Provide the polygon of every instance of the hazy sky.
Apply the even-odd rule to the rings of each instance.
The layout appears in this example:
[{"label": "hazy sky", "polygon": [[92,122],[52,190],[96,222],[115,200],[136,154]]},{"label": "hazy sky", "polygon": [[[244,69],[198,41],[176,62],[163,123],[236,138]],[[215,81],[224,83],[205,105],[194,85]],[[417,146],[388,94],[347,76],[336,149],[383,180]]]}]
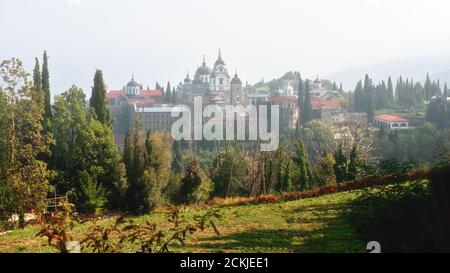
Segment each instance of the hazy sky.
[{"label": "hazy sky", "polygon": [[52,94],[57,94],[76,84],[89,93],[95,67],[102,69],[107,83],[111,89],[118,89],[128,82],[133,72],[137,81],[154,88],[155,81],[177,83],[184,78],[187,70],[193,74],[204,53],[210,66],[216,60],[219,47],[231,74],[237,69],[242,80],[252,83],[262,78],[269,79],[280,76],[288,70],[300,70],[304,76],[323,75],[344,69],[406,58],[428,56],[433,57],[450,56],[450,0],[273,0],[269,1],[255,0],[81,0],[0,0],[0,59],[19,57],[24,61],[31,72],[35,56],[40,56],[45,48],[49,55]]}]

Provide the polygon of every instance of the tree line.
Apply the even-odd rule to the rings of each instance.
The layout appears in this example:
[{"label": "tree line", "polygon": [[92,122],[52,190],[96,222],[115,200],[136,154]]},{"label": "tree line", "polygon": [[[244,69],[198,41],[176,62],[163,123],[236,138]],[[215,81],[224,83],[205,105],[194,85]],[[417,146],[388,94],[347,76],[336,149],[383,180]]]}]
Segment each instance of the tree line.
[{"label": "tree line", "polygon": [[[114,140],[111,117],[105,90],[102,71],[96,70],[93,80],[92,93],[89,100],[81,88],[74,86],[56,96],[52,104],[50,98],[48,56],[44,51],[42,66],[36,57],[32,80],[23,68],[23,63],[15,58],[1,62],[0,73],[3,82],[0,93],[0,222],[7,222],[13,213],[19,215],[20,225],[24,224],[25,212],[44,210],[46,206],[46,198],[55,193],[67,196],[81,212],[99,214],[106,210],[127,211],[138,214],[147,213],[164,204],[180,204],[203,203],[215,197],[258,196],[277,192],[302,191],[333,183],[339,183],[373,173],[376,169],[367,157],[371,147],[363,143],[369,138],[361,134],[362,128],[356,126],[350,142],[337,142],[329,128],[320,122],[312,120],[311,98],[309,81],[303,82],[299,74],[299,103],[302,112],[300,121],[291,139],[272,152],[262,152],[234,142],[226,142],[213,153],[211,166],[202,165],[198,151],[202,148],[191,142],[173,141],[169,133],[144,131],[138,116],[134,120],[134,127],[126,134],[123,153],[119,151]],[[374,102],[395,100],[389,95],[393,87],[390,78],[387,85],[373,86],[367,75],[364,87],[360,81],[361,94],[379,93],[380,98],[375,97]],[[362,105],[367,105],[368,97],[361,96]],[[411,81],[406,81],[405,86],[411,86]],[[397,88],[403,86],[400,79]],[[166,90],[171,90],[169,82]]]},{"label": "tree line", "polygon": [[155,85],[155,90],[157,90],[161,91],[162,97],[162,101],[165,103],[172,104],[176,104],[177,100],[177,91],[175,87],[171,88],[171,86],[170,82],[167,82],[167,85],[165,89],[163,86],[161,86],[157,81]]},{"label": "tree line", "polygon": [[442,91],[439,80],[435,81],[430,79],[428,73],[424,85],[411,79],[405,79],[400,76],[397,80],[395,88],[391,77],[388,77],[387,83],[384,81],[374,84],[372,79],[366,73],[364,81],[358,81],[358,82],[354,90],[350,95],[351,99],[350,110],[357,112],[366,112],[370,122],[373,119],[375,110],[394,107],[402,107],[407,109],[416,108],[432,100],[433,97],[442,96],[448,93],[446,83]]}]

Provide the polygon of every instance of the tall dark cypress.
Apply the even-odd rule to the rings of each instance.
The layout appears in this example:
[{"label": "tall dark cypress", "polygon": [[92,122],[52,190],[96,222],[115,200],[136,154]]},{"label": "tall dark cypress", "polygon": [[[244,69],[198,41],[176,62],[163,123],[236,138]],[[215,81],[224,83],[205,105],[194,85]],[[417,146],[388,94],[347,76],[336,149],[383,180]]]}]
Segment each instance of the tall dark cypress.
[{"label": "tall dark cypress", "polygon": [[170,103],[172,100],[172,96],[170,82],[167,82],[166,92],[165,96],[166,100],[166,103]]},{"label": "tall dark cypress", "polygon": [[302,122],[302,117],[301,112],[303,108],[304,96],[304,89],[303,82],[301,76],[299,76],[299,80],[298,95],[298,102],[297,104],[299,112],[299,117],[297,121],[296,128],[296,135],[299,136],[300,134],[300,129]]},{"label": "tall dark cypress", "polygon": [[391,77],[389,75],[388,81],[387,90],[389,101],[391,104],[392,105],[394,98],[394,93],[392,81]]},{"label": "tall dark cypress", "polygon": [[35,58],[35,66],[33,72],[33,83],[34,87],[39,90],[42,88],[41,79],[42,81],[41,76],[40,67],[38,58]]},{"label": "tall dark cypress", "polygon": [[104,124],[111,125],[111,120],[110,113],[106,96],[105,84],[104,84],[102,72],[101,70],[97,69],[94,78],[94,85],[92,88],[92,92],[90,100],[90,107],[94,109],[96,116],[97,120]]},{"label": "tall dark cypress", "polygon": [[303,125],[307,123],[313,119],[312,109],[311,100],[310,89],[309,80],[306,80],[305,87],[304,103],[303,104],[302,116],[301,120]]},{"label": "tall dark cypress", "polygon": [[357,85],[354,92],[354,106],[355,112],[363,112],[365,111],[364,102],[364,96],[363,92],[362,83],[361,81],[358,81]]},{"label": "tall dark cypress", "polygon": [[[355,143],[352,148],[350,155],[348,169],[348,179],[352,180],[357,178],[359,174],[359,157],[357,148],[357,144]],[[383,128],[385,127],[380,127]]]},{"label": "tall dark cypress", "polygon": [[[35,87],[35,91],[38,96],[35,96],[34,99],[39,105],[40,109],[44,109],[45,105],[44,106],[45,100],[45,96],[44,92],[42,88],[42,76],[40,71],[40,67],[38,58],[35,58],[35,66],[33,70],[33,86]],[[49,127],[45,125],[48,125],[48,119],[43,120],[43,118],[42,123],[44,126],[46,132],[48,132]]]},{"label": "tall dark cypress", "polygon": [[337,89],[337,85],[336,82],[333,82],[332,89],[334,91],[338,90]]},{"label": "tall dark cypress", "polygon": [[364,83],[364,89],[365,103],[366,107],[365,107],[367,115],[369,122],[371,122],[374,116],[373,106],[372,95],[372,81],[366,73]]},{"label": "tall dark cypress", "polygon": [[48,120],[52,117],[51,102],[50,85],[49,80],[48,59],[47,53],[48,52],[44,51],[43,59],[42,74],[42,78],[41,85],[43,92],[44,90],[45,98],[44,102],[45,100],[44,111],[45,109],[44,116],[44,120]]},{"label": "tall dark cypress", "polygon": [[302,139],[300,139],[297,143],[295,147],[296,153],[294,157],[293,158],[294,163],[295,163],[299,173],[298,179],[296,184],[297,190],[304,190],[308,189],[310,185],[311,175],[310,163],[309,162],[306,150],[304,143]]}]

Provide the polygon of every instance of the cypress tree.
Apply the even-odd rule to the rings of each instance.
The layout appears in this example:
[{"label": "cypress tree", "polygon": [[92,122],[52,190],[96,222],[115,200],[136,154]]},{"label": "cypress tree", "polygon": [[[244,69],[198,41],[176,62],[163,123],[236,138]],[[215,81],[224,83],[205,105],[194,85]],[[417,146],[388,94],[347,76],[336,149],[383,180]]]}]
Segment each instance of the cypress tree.
[{"label": "cypress tree", "polygon": [[276,173],[277,178],[276,176],[275,190],[278,192],[283,192],[283,162],[282,160],[278,160],[278,162],[276,170],[277,174]]},{"label": "cypress tree", "polygon": [[143,183],[142,178],[145,166],[144,159],[142,131],[140,119],[136,117],[132,133],[127,135],[124,152],[124,162],[127,168],[126,172],[129,185],[127,192],[127,208],[136,213],[143,213],[145,210],[145,201],[147,190],[145,183]]},{"label": "cypress tree", "polygon": [[170,82],[167,82],[166,92],[165,96],[166,100],[165,99],[166,103],[171,103],[172,99],[172,95],[171,90]]},{"label": "cypress tree", "polygon": [[309,80],[306,80],[305,86],[305,90],[304,99],[302,110],[302,116],[301,120],[303,126],[304,125],[313,119],[312,110],[311,100],[310,89]]},{"label": "cypress tree", "polygon": [[336,82],[333,82],[332,89],[334,91],[338,90],[337,89],[337,85]]},{"label": "cypress tree", "polygon": [[440,81],[441,80],[437,79],[437,82],[435,94],[440,95],[442,94],[440,86]]},{"label": "cypress tree", "polygon": [[365,107],[367,115],[369,122],[370,122],[373,120],[374,116],[373,104],[372,99],[372,82],[367,73],[365,76],[364,85],[364,87]]},{"label": "cypress tree", "polygon": [[307,190],[310,184],[311,171],[309,161],[307,156],[305,147],[303,142],[300,138],[296,146],[296,155],[293,159],[299,171],[299,175],[297,181],[296,186],[298,190]]},{"label": "cypress tree", "polygon": [[283,190],[286,191],[291,191],[292,189],[292,184],[290,172],[291,165],[289,157],[288,160],[285,166],[283,181]]},{"label": "cypress tree", "polygon": [[364,97],[363,93],[362,82],[360,81],[358,81],[357,85],[354,92],[354,104],[355,112],[365,112],[364,103]]},{"label": "cypress tree", "polygon": [[42,80],[41,77],[40,67],[38,58],[35,58],[35,66],[33,72],[33,82],[34,88],[35,86],[37,90],[41,90],[42,86],[41,81]]},{"label": "cypress tree", "polygon": [[302,124],[301,120],[302,120],[301,110],[303,109],[304,95],[304,89],[303,82],[301,76],[299,76],[299,80],[298,95],[298,102],[297,104],[299,112],[299,115],[296,126],[296,134],[298,138],[300,134],[301,123]]},{"label": "cypress tree", "polygon": [[[45,101],[44,110],[44,121],[45,121],[49,120],[52,116],[51,102],[50,85],[49,80],[48,59],[47,53],[48,52],[44,51],[43,60],[42,73],[42,77],[41,86],[43,90],[45,95],[45,98],[44,103]],[[43,122],[46,123],[47,125],[47,122]]]},{"label": "cypress tree", "polygon": [[343,151],[342,143],[336,151],[335,150],[334,156],[335,162],[334,166],[333,166],[337,182],[342,182],[346,180],[347,179],[348,169],[348,162],[347,157]]},{"label": "cypress tree", "polygon": [[444,98],[448,97],[448,90],[446,82],[444,86],[443,96]]},{"label": "cypress tree", "polygon": [[90,100],[90,107],[94,109],[96,115],[96,119],[102,123],[102,124],[111,125],[111,120],[110,113],[106,96],[105,85],[103,79],[102,71],[97,68],[94,78],[94,85],[92,88],[92,92]]},{"label": "cypress tree", "polygon": [[375,114],[373,108],[372,97],[372,93],[370,89],[369,90],[367,94],[367,115],[369,122],[373,122],[372,121],[374,118]]},{"label": "cypress tree", "polygon": [[358,155],[357,146],[358,145],[354,144],[351,151],[349,160],[348,173],[348,179],[352,179],[352,180],[357,178],[359,171],[359,160]]},{"label": "cypress tree", "polygon": [[392,105],[394,98],[394,93],[392,81],[391,77],[389,76],[388,80],[387,91],[389,101],[390,105]]},{"label": "cypress tree", "polygon": [[[35,87],[35,91],[40,96],[35,96],[35,100],[39,105],[43,109],[44,109],[44,105],[45,95],[43,92],[42,87],[42,81],[39,62],[38,58],[35,58],[35,66],[33,70],[33,86]],[[44,120],[42,120],[43,125],[45,125]],[[45,129],[49,129],[46,126]]]}]

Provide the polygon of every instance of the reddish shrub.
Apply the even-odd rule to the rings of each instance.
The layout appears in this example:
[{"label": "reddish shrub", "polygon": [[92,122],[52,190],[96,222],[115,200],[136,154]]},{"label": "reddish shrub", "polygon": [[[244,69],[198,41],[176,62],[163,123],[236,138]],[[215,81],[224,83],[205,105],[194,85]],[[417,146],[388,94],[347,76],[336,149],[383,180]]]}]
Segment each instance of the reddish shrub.
[{"label": "reddish shrub", "polygon": [[209,204],[222,207],[229,206],[236,206],[250,204],[272,203],[282,201],[290,201],[321,196],[327,194],[353,190],[358,189],[375,186],[391,184],[406,181],[410,181],[423,179],[427,179],[429,176],[429,171],[424,169],[405,174],[398,174],[382,176],[374,176],[366,177],[351,181],[335,184],[323,186],[315,189],[301,192],[286,192],[279,195],[272,195],[272,194],[256,197],[243,197],[221,198],[214,198]]}]

